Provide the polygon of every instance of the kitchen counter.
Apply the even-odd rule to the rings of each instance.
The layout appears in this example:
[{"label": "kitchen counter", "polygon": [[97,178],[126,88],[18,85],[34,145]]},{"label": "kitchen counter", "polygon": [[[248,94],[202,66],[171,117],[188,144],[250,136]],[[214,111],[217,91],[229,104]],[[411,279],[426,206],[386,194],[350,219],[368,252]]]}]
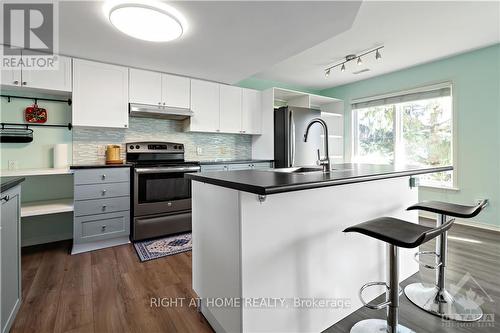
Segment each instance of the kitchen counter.
[{"label": "kitchen counter", "polygon": [[453,170],[452,166],[440,167],[425,167],[381,165],[363,164],[338,164],[333,166],[333,171],[327,173],[319,172],[293,173],[276,172],[272,170],[243,170],[228,172],[218,172],[187,174],[186,177],[196,181],[202,182],[260,195],[264,195],[317,188],[331,186],[347,184],[399,177],[412,176],[422,174]]},{"label": "kitchen counter", "polygon": [[[285,173],[274,170],[250,170],[202,173],[186,175],[192,180],[192,247],[193,289],[202,300],[200,310],[217,332],[321,332],[349,315],[362,306],[358,296],[359,288],[368,281],[383,281],[386,273],[386,257],[385,244],[375,239],[352,233],[344,233],[345,228],[376,217],[387,216],[403,219],[411,223],[418,223],[418,212],[405,209],[419,201],[418,190],[410,180],[413,175],[452,170],[452,167],[425,168],[419,167],[357,164],[340,164],[328,173],[319,172]],[[400,279],[404,280],[418,271],[419,266],[413,259],[414,249],[400,248]],[[245,300],[245,305],[240,307],[219,307],[208,301],[219,298]],[[256,307],[246,306],[247,302],[260,304],[263,298],[279,299],[278,306]],[[381,295],[382,289],[372,288],[363,292],[367,300]],[[314,300],[327,302],[315,305]]]},{"label": "kitchen counter", "polygon": [[25,180],[25,178],[23,177],[1,177],[1,181],[0,179],[1,185],[1,191],[2,193],[16,186]]},{"label": "kitchen counter", "polygon": [[274,162],[274,160],[262,159],[235,159],[231,160],[213,160],[197,161],[202,165],[207,165],[226,164],[235,164],[256,163],[265,163]]},{"label": "kitchen counter", "polygon": [[128,163],[123,163],[125,164],[89,164],[73,165],[69,168],[72,169],[83,169],[102,168],[113,168],[128,167],[132,167],[132,164]]}]

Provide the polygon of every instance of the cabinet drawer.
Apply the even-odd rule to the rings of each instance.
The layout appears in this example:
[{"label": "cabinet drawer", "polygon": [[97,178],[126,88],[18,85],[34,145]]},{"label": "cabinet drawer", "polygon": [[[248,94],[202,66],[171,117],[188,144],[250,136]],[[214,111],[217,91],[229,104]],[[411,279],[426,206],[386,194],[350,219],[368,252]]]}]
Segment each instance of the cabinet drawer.
[{"label": "cabinet drawer", "polygon": [[272,168],[272,162],[259,162],[257,163],[253,163],[253,168],[258,169],[265,169]]},{"label": "cabinet drawer", "polygon": [[108,213],[121,211],[125,211],[129,210],[130,206],[130,197],[121,197],[104,199],[84,200],[79,201],[75,201],[74,210],[75,216],[83,216],[88,215]]},{"label": "cabinet drawer", "polygon": [[103,214],[86,216],[84,217],[79,217],[75,219],[75,230],[74,239],[75,243],[79,243],[106,239],[129,235],[130,225],[130,219],[129,212],[121,212],[119,213]]},{"label": "cabinet drawer", "polygon": [[101,184],[83,185],[79,185],[75,186],[74,195],[74,199],[77,200],[100,199],[124,196],[130,196],[130,182],[123,182],[121,183],[111,183]]},{"label": "cabinet drawer", "polygon": [[112,183],[117,182],[130,182],[130,169],[126,167],[121,168],[105,168],[93,169],[75,170],[74,175],[74,181],[75,185],[90,184]]}]

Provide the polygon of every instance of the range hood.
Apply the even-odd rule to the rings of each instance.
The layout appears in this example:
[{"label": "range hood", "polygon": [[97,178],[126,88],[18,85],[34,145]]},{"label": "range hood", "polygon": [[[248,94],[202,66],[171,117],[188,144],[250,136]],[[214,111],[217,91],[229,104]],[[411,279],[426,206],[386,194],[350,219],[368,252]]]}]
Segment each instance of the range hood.
[{"label": "range hood", "polygon": [[133,117],[159,118],[163,119],[178,120],[182,120],[190,118],[194,114],[191,110],[183,108],[177,108],[162,106],[144,104],[130,103],[129,106],[129,115]]}]

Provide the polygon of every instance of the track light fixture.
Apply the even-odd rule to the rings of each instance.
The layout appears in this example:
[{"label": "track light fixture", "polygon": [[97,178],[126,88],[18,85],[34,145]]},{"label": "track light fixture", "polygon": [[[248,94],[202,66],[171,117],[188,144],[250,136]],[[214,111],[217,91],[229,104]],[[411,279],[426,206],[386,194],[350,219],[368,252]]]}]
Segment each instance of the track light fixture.
[{"label": "track light fixture", "polygon": [[362,59],[361,57],[369,54],[375,52],[375,59],[379,61],[382,57],[380,51],[380,50],[384,48],[384,46],[383,45],[358,53],[360,54],[350,54],[346,56],[343,59],[336,62],[332,65],[328,67],[324,70],[325,76],[326,78],[330,75],[332,69],[333,69],[340,66],[340,68],[341,72],[345,72],[346,68],[345,64],[356,59],[358,60],[356,61],[358,65],[362,65],[363,63]]}]

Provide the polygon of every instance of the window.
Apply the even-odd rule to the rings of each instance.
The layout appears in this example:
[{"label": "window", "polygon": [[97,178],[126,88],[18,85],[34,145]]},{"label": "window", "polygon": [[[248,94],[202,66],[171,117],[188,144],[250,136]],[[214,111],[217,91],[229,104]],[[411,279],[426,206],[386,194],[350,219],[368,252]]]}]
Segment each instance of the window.
[{"label": "window", "polygon": [[[440,166],[453,164],[453,116],[451,86],[449,84],[424,88],[414,91],[386,96],[359,102],[352,104],[354,129],[353,152],[353,161],[359,163],[392,164],[402,164],[424,166]],[[421,184],[425,186],[444,187],[450,188],[454,187],[453,171],[437,173],[421,176]]]}]

